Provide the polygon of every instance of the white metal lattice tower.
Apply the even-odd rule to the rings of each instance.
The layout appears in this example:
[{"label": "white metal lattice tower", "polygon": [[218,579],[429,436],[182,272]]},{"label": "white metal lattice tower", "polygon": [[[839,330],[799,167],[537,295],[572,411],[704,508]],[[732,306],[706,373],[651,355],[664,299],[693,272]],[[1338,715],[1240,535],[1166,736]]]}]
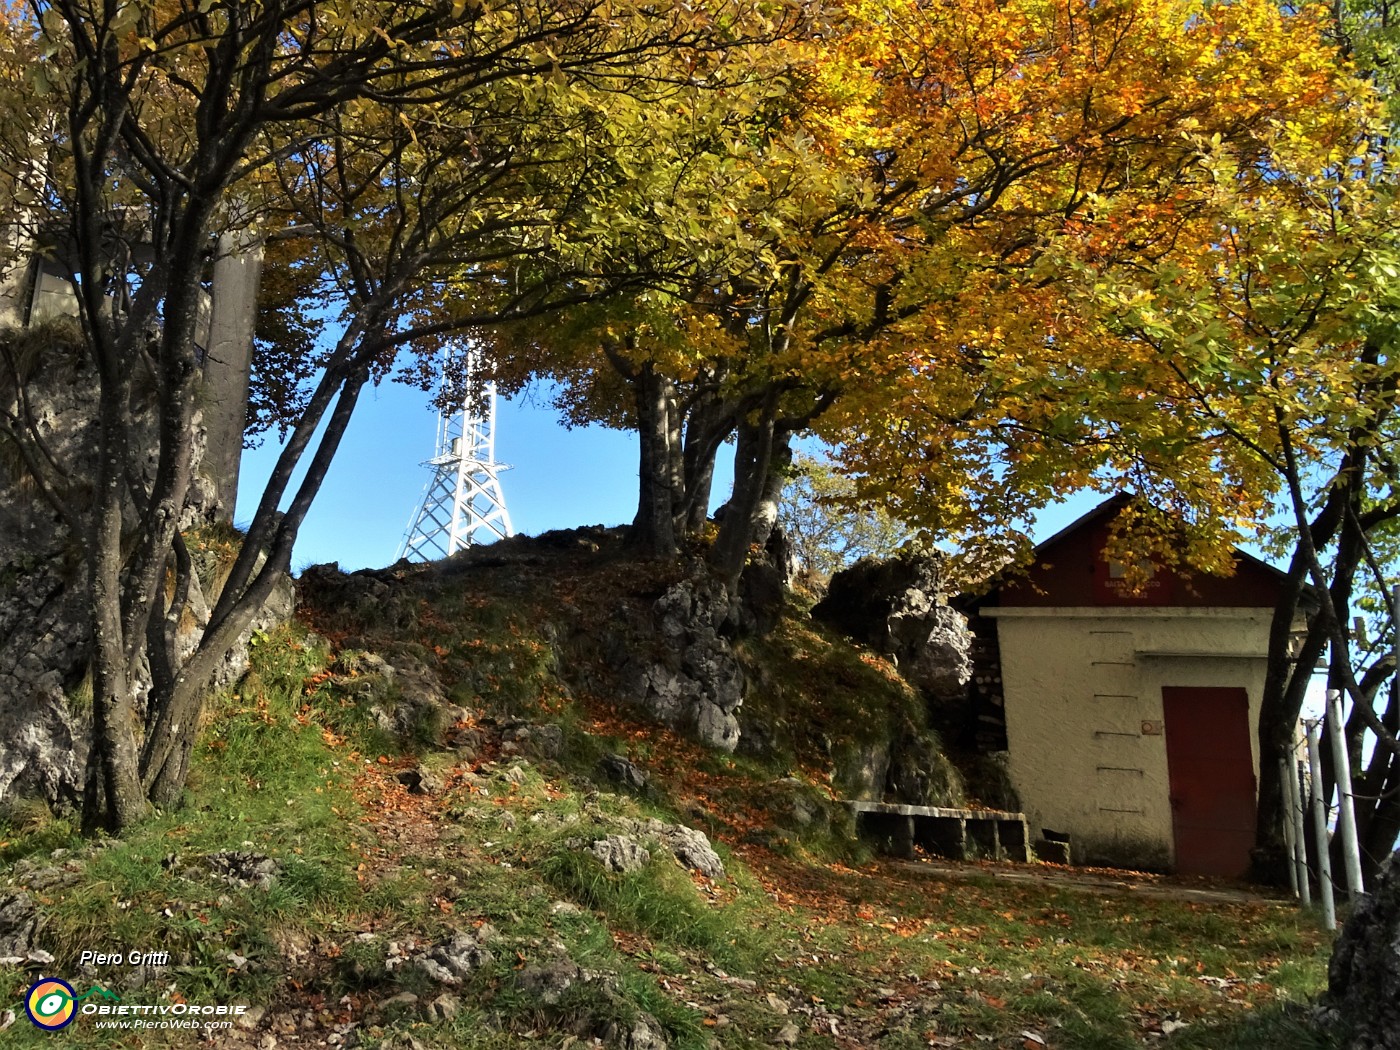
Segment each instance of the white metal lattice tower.
[{"label": "white metal lattice tower", "polygon": [[490,381],[478,389],[479,366],[476,350],[467,349],[464,354],[464,397],[456,410],[440,412],[435,456],[423,464],[434,471],[399,549],[399,557],[417,561],[427,561],[445,557],[473,544],[510,537],[512,528],[498,476],[508,466],[495,462],[496,383]]}]

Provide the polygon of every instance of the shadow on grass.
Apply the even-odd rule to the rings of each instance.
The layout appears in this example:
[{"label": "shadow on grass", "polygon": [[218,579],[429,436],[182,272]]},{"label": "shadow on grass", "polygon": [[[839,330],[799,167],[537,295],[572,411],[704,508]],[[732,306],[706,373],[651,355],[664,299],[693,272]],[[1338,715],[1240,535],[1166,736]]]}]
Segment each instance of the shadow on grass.
[{"label": "shadow on grass", "polygon": [[1284,1003],[1256,1011],[1248,1016],[1215,1023],[1205,1020],[1196,1022],[1158,1043],[1165,1050],[1287,1050],[1338,1050],[1340,1044],[1327,1032],[1319,1029],[1313,1021],[1309,1007],[1295,1003]]}]

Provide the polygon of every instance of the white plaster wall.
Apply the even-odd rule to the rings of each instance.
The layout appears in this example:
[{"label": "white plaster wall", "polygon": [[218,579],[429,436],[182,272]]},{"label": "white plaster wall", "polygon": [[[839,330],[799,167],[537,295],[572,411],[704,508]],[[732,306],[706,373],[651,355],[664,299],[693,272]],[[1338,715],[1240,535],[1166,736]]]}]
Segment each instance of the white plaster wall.
[{"label": "white plaster wall", "polygon": [[1009,753],[1009,772],[1035,835],[1043,828],[1069,834],[1080,848],[1149,865],[1175,863],[1162,699],[1162,686],[1240,687],[1248,693],[1252,759],[1258,776],[1256,731],[1265,666],[1270,610],[1225,608],[1051,608],[1005,607],[982,610],[997,619]]}]

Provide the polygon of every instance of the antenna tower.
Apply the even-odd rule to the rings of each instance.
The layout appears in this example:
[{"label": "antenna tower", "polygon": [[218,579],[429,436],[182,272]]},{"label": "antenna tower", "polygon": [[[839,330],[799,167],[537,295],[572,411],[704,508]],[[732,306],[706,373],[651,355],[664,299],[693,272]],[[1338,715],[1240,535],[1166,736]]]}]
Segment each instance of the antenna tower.
[{"label": "antenna tower", "polygon": [[440,411],[435,456],[423,464],[434,471],[400,546],[399,557],[417,561],[428,561],[446,557],[476,543],[509,537],[513,532],[498,476],[508,466],[495,462],[496,383],[489,381],[479,386],[479,358],[476,349],[468,348],[463,355],[463,400],[454,411]]}]

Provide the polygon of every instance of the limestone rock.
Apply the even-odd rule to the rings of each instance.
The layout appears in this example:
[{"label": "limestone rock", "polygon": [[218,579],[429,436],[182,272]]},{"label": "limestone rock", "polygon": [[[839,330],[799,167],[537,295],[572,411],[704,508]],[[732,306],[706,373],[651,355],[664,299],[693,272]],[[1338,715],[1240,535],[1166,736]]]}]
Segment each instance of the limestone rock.
[{"label": "limestone rock", "polygon": [[423,766],[419,766],[399,772],[396,779],[405,786],[410,794],[421,795],[435,795],[440,794],[444,786],[441,778]]},{"label": "limestone rock", "polygon": [[649,785],[649,779],[646,773],[623,756],[615,754],[607,754],[599,761],[599,769],[608,779],[631,791],[644,793]]},{"label": "limestone rock", "polygon": [[424,1018],[431,1023],[436,1021],[449,1022],[455,1018],[460,1011],[462,1004],[460,999],[453,995],[444,992],[428,1003],[424,1010]]},{"label": "limestone rock", "polygon": [[673,584],[652,606],[650,633],[657,643],[656,652],[638,652],[639,647],[622,640],[610,647],[622,665],[619,672],[624,696],[652,718],[722,751],[733,752],[741,734],[735,713],[742,703],[747,681],[726,635],[734,623],[730,599],[723,582],[703,574]]},{"label": "limestone rock", "polygon": [[415,657],[406,653],[394,653],[387,658],[392,672],[393,691],[398,692],[390,720],[392,731],[405,741],[442,746],[452,726],[466,715],[465,710],[449,701],[438,675]]},{"label": "limestone rock", "polygon": [[633,835],[653,839],[684,867],[712,879],[722,878],[725,873],[724,865],[707,836],[699,830],[682,825],[670,824],[654,819],[641,820],[626,820],[622,823]]},{"label": "limestone rock", "polygon": [[[615,972],[587,970],[571,960],[561,942],[555,941],[548,948],[554,954],[544,961],[532,963],[517,972],[515,979],[518,992],[546,1007],[559,1007],[568,1000],[562,1013],[575,1036],[563,1045],[573,1045],[580,1036],[591,1045],[604,1045],[620,1050],[668,1050],[668,1043],[661,1025],[648,1013],[639,1013],[622,999],[620,982]],[[618,1016],[630,1016],[628,1021],[617,1021]]]},{"label": "limestone rock", "polygon": [[1395,1050],[1400,1026],[1400,851],[1386,861],[1374,891],[1364,896],[1346,922],[1338,938],[1329,967],[1328,988],[1322,1004],[1324,1016],[1337,1033],[1345,1050]]},{"label": "limestone rock", "polygon": [[779,824],[799,832],[812,830],[823,831],[831,827],[832,817],[829,805],[816,789],[796,778],[788,777],[776,782],[765,791],[765,808]]},{"label": "limestone rock", "polygon": [[929,806],[958,806],[964,801],[964,786],[961,774],[945,755],[935,736],[919,733],[904,733],[892,748],[886,788],[888,794],[904,803]]},{"label": "limestone rock", "polygon": [[775,628],[780,620],[787,593],[787,584],[790,576],[782,567],[768,560],[762,560],[746,566],[740,578],[740,600],[746,628],[760,635],[767,635]]},{"label": "limestone rock", "polygon": [[413,625],[417,615],[417,603],[399,583],[395,568],[380,570],[366,569],[343,573],[336,562],[308,566],[298,578],[299,590],[313,596],[318,607],[338,610],[348,622],[373,625],[377,632],[400,633]]},{"label": "limestone rock", "polygon": [[61,867],[46,863],[42,859],[24,858],[16,862],[12,873],[15,884],[31,891],[40,892],[63,886],[72,885],[81,880],[83,868],[80,862],[71,859],[64,862]]},{"label": "limestone rock", "polygon": [[935,554],[902,554],[886,561],[865,558],[833,576],[826,596],[813,610],[811,615],[896,660],[904,677],[935,701],[960,702],[971,674],[971,636],[962,615],[948,606],[941,588],[941,558]]},{"label": "limestone rock", "polygon": [[563,753],[564,736],[561,726],[553,724],[535,724],[521,720],[510,720],[501,726],[501,738],[504,744],[513,744],[521,751],[540,759],[558,759]]},{"label": "limestone rock", "polygon": [[938,604],[918,615],[907,615],[895,628],[897,638],[903,636],[904,640],[899,651],[901,669],[907,680],[932,698],[947,702],[960,702],[972,673],[971,654],[971,635],[964,615],[944,604]]},{"label": "limestone rock", "polygon": [[547,1005],[558,1005],[568,990],[587,978],[587,973],[571,960],[565,957],[542,964],[528,967],[519,972],[517,979],[518,986],[522,991]]},{"label": "limestone rock", "polygon": [[238,887],[254,886],[264,890],[270,889],[282,871],[280,864],[270,857],[248,851],[228,851],[205,856],[205,862],[208,868],[221,880]]},{"label": "limestone rock", "polygon": [[682,865],[708,878],[715,879],[723,877],[725,873],[724,865],[705,834],[695,829],[680,825],[670,825],[658,833],[658,837]]},{"label": "limestone rock", "polygon": [[483,939],[465,931],[457,931],[449,939],[414,957],[413,964],[432,979],[442,984],[454,987],[459,986],[474,973],[494,960],[494,954],[483,945]]},{"label": "limestone rock", "polygon": [[651,859],[650,853],[634,839],[628,836],[612,834],[596,840],[589,845],[588,851],[594,855],[607,870],[620,873],[626,873],[639,870],[647,865]]},{"label": "limestone rock", "polygon": [[669,1044],[658,1022],[648,1015],[642,1015],[622,1024],[612,1023],[604,1033],[602,1037],[606,1045],[622,1050],[668,1050]]},{"label": "limestone rock", "polygon": [[868,741],[844,741],[833,752],[833,781],[844,798],[860,800],[881,801],[885,796],[892,756],[893,744],[888,738]]},{"label": "limestone rock", "polygon": [[862,741],[845,741],[833,751],[834,784],[843,798],[873,801],[895,801],[915,805],[952,806],[961,805],[965,797],[961,775],[945,755],[935,734],[927,730],[920,730],[907,724],[890,728],[888,736]]},{"label": "limestone rock", "polygon": [[28,894],[22,893],[0,895],[0,960],[23,960],[34,949],[41,923],[39,914]]},{"label": "limestone rock", "polygon": [[56,808],[77,808],[80,802],[88,745],[87,726],[72,711],[60,685],[60,675],[51,669],[26,683],[0,673],[0,694],[14,698],[14,702],[0,701],[0,786],[0,796],[36,797]]}]

